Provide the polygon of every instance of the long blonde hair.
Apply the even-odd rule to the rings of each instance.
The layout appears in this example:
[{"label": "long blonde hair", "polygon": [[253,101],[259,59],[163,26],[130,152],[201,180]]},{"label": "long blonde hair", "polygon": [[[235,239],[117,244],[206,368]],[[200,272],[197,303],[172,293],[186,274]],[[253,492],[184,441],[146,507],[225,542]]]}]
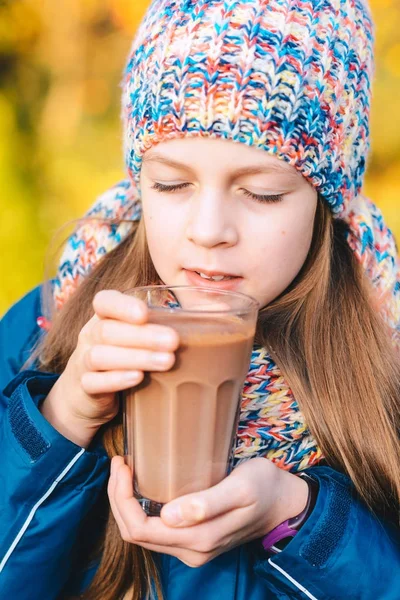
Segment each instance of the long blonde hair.
[{"label": "long blonde hair", "polygon": [[[395,511],[400,499],[400,457],[398,436],[399,428],[400,368],[398,356],[391,344],[389,332],[380,317],[370,284],[347,242],[345,223],[333,218],[326,204],[319,200],[311,249],[302,270],[288,289],[260,312],[257,333],[258,340],[267,348],[291,386],[309,427],[329,464],[349,475],[361,497],[373,511]],[[41,369],[61,374],[76,345],[79,331],[93,314],[92,299],[100,289],[122,289],[160,282],[148,251],[143,222],[140,222],[123,242],[103,258],[57,315],[40,349]],[[150,552],[122,540],[110,510],[107,525],[98,551],[101,561],[93,582],[82,597],[86,600],[116,600],[129,591],[129,599],[140,600],[151,595],[151,589],[162,595],[157,570]],[[119,416],[103,428],[103,443],[109,456],[123,454],[122,427]]]}]

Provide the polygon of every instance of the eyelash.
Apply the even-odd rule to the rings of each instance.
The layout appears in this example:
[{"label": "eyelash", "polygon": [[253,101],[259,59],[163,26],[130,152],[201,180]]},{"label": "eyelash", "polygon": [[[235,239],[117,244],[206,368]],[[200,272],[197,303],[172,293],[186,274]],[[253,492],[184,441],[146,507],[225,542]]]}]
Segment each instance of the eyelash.
[{"label": "eyelash", "polygon": [[247,197],[249,197],[254,200],[261,203],[277,203],[283,200],[283,195],[263,195],[255,194],[246,189],[242,188],[242,190]]},{"label": "eyelash", "polygon": [[[283,199],[283,195],[263,195],[255,194],[246,189],[242,188],[242,190],[246,196],[258,202],[263,203],[275,203],[279,202]],[[165,185],[155,181],[151,188],[159,192],[172,192],[184,189],[188,187],[191,183],[185,182],[179,184],[171,185]]]},{"label": "eyelash", "polygon": [[153,186],[152,184],[152,189],[153,189],[160,192],[172,192],[180,190],[185,188],[189,186],[191,184],[187,182],[168,186],[160,183],[158,182],[154,182]]}]

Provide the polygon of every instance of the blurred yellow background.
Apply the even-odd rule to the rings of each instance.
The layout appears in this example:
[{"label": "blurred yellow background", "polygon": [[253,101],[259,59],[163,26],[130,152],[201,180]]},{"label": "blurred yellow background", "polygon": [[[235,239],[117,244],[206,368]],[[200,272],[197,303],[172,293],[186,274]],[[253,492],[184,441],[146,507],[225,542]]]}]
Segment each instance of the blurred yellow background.
[{"label": "blurred yellow background", "polygon": [[[1,267],[0,314],[25,292],[44,279],[43,263],[50,241],[62,224],[82,215],[100,193],[124,177],[119,111],[121,74],[135,29],[148,4],[147,0],[11,0],[0,3],[0,247]],[[400,240],[400,0],[371,0],[377,31],[377,69],[374,91],[372,128],[373,152],[369,167],[365,192],[382,208],[390,226]]]}]

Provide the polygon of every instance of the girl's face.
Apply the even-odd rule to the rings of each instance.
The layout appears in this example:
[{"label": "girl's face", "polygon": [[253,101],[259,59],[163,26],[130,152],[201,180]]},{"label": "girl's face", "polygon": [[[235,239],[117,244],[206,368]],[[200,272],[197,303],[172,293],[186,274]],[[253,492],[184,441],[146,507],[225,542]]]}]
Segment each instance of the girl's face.
[{"label": "girl's face", "polygon": [[144,219],[149,249],[154,265],[162,281],[168,285],[192,285],[219,288],[243,292],[257,299],[263,308],[285,290],[301,269],[310,248],[317,203],[317,192],[294,168],[262,151],[236,142],[206,138],[183,138],[160,143],[145,153],[141,173],[141,187]]}]

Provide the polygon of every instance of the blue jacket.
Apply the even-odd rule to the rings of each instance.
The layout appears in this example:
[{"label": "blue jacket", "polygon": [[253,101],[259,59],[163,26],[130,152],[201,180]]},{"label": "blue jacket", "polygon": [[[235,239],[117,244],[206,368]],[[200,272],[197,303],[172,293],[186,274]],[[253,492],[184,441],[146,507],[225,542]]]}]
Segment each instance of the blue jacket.
[{"label": "blue jacket", "polygon": [[[40,290],[36,289],[11,308],[0,323],[0,390],[0,447],[1,451],[0,478],[1,493],[0,504],[1,525],[0,536],[0,598],[18,600],[52,600],[64,593],[74,593],[84,589],[95,571],[96,565],[82,573],[75,564],[81,531],[87,526],[87,520],[104,496],[109,469],[109,461],[102,448],[84,450],[62,436],[46,421],[38,410],[38,406],[56,380],[56,376],[35,371],[20,371],[39,335],[36,319],[40,314]],[[165,600],[262,600],[267,599],[400,600],[400,536],[397,528],[374,517],[356,496],[347,477],[327,467],[321,466],[308,469],[308,473],[319,481],[319,494],[315,508],[305,525],[281,554],[271,557],[259,551],[256,542],[232,550],[197,569],[188,567],[175,558],[164,555],[159,556]]]}]

